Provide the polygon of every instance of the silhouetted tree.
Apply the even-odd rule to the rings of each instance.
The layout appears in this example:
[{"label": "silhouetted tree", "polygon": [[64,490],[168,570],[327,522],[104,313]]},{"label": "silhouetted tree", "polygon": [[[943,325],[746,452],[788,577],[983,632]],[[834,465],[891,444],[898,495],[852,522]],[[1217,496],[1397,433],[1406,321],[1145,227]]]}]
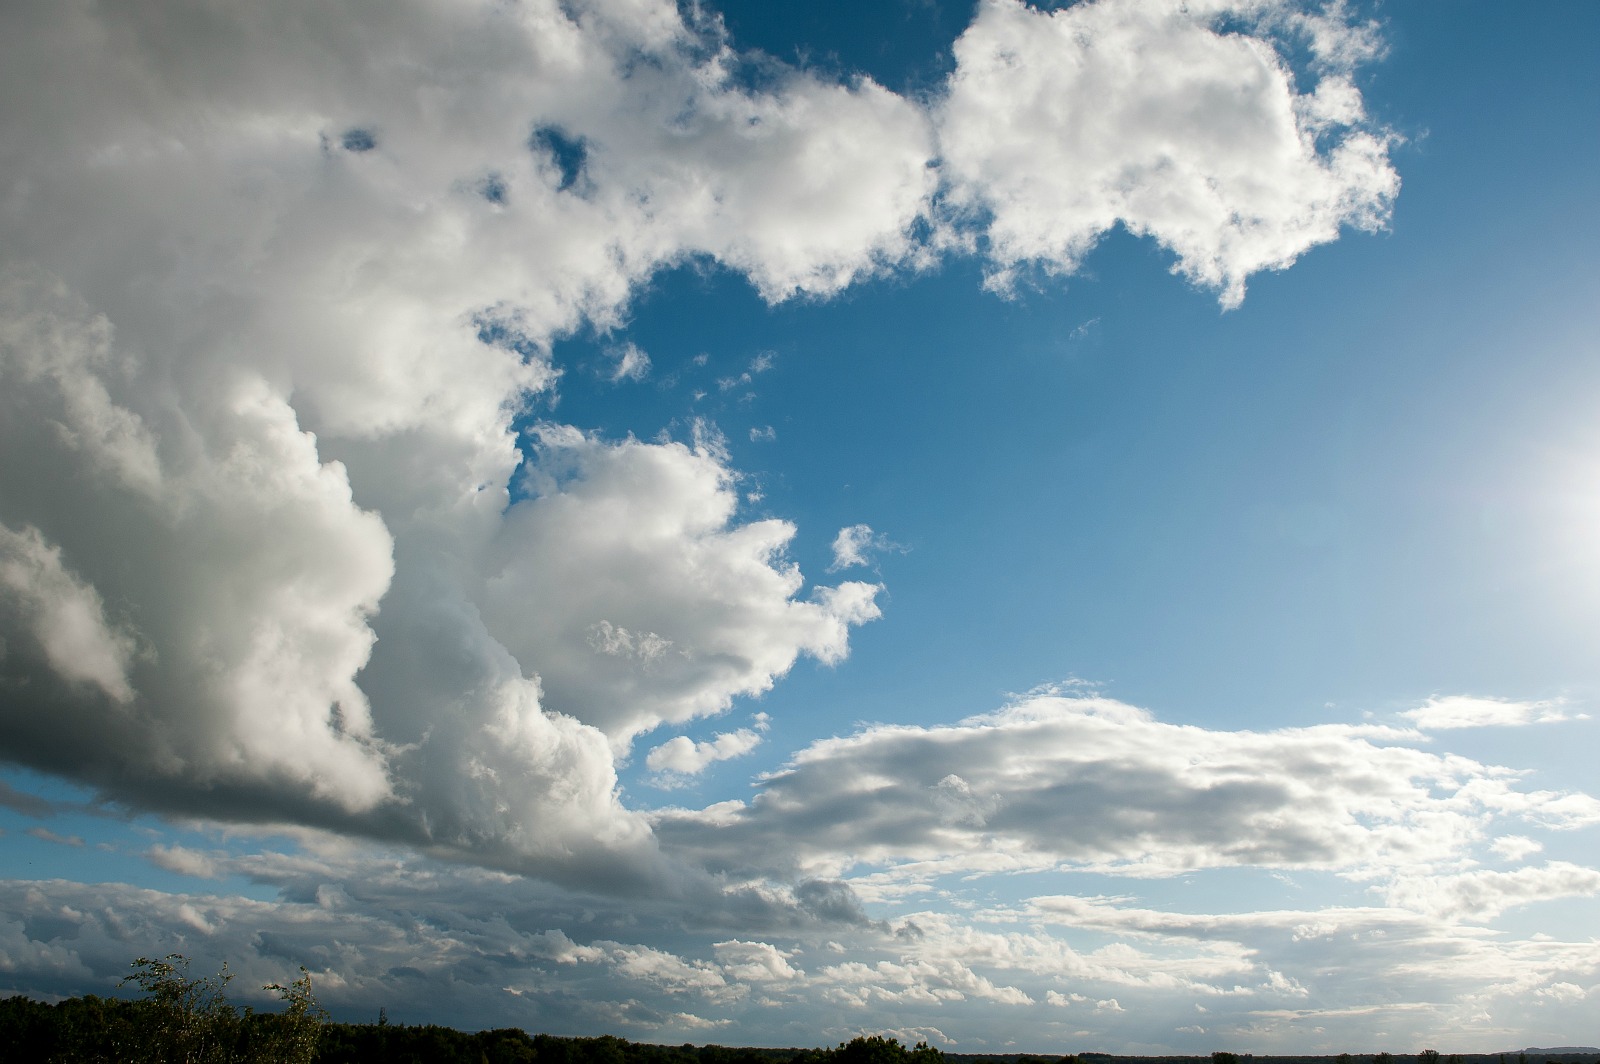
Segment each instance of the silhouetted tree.
[{"label": "silhouetted tree", "polygon": [[312,1064],[317,1052],[319,1041],[327,1020],[327,1013],[315,1002],[309,973],[302,965],[300,978],[288,985],[268,984],[264,988],[278,993],[286,1006],[282,1013],[255,1018],[256,1036],[251,1047],[250,1059],[277,1064]]},{"label": "silhouetted tree", "polygon": [[180,954],[170,954],[159,960],[141,957],[131,964],[135,971],[121,980],[119,985],[135,984],[146,996],[135,1013],[135,1022],[127,1042],[119,1048],[118,1058],[142,1064],[230,1064],[236,1058],[235,1049],[241,1033],[240,1016],[226,998],[226,987],[233,977],[225,963],[218,975],[192,979],[188,974],[189,960]]},{"label": "silhouetted tree", "polygon": [[141,957],[131,964],[135,970],[118,985],[135,984],[146,997],[127,1004],[129,1020],[114,1038],[107,1056],[78,1059],[107,1059],[120,1064],[313,1064],[327,1016],[314,1000],[310,974],[302,967],[300,978],[287,985],[269,984],[262,988],[277,992],[286,1006],[281,1014],[257,1014],[248,1008],[238,1009],[227,1000],[226,989],[233,977],[225,964],[216,976],[193,978],[188,974],[189,960],[177,953],[158,960]]}]

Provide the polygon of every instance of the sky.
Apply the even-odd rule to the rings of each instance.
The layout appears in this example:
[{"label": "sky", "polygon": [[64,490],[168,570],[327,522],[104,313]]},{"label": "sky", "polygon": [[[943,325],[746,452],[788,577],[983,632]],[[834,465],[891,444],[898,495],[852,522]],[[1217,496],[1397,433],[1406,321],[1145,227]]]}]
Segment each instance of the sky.
[{"label": "sky", "polygon": [[0,994],[109,994],[135,957],[183,952],[204,972],[228,962],[241,1001],[305,968],[335,1017],[731,1045],[811,1046],[878,1032],[956,1052],[1483,1052],[1594,1043],[1600,983],[1600,264],[1600,5],[1277,0],[877,0],[873,4],[587,0],[12,1],[0,17]]}]

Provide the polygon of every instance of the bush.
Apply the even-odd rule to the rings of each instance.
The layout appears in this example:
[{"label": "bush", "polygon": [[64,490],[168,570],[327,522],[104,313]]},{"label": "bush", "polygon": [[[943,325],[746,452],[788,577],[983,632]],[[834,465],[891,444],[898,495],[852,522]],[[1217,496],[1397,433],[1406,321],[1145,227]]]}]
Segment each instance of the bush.
[{"label": "bush", "polygon": [[114,1051],[113,1060],[125,1064],[312,1064],[327,1015],[314,1000],[309,973],[301,967],[301,977],[287,986],[271,983],[262,988],[278,992],[287,1006],[282,1013],[258,1015],[248,1008],[238,1009],[227,1000],[226,987],[233,977],[225,964],[217,976],[190,978],[188,958],[172,953],[159,961],[142,957],[133,962],[134,973],[124,978],[120,985],[135,984],[147,996],[133,1005],[132,1022]]}]

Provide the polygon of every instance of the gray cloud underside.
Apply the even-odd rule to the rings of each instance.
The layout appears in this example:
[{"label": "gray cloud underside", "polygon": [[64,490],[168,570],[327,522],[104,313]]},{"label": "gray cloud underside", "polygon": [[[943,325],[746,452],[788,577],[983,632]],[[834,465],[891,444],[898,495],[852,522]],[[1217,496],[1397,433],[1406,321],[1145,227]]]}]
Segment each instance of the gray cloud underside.
[{"label": "gray cloud underside", "polygon": [[[1570,829],[1600,823],[1600,802],[1587,795],[1520,790],[1512,770],[1401,745],[1419,734],[1380,726],[1325,726],[1264,732],[1225,732],[1164,724],[1142,710],[1107,699],[1038,696],[993,713],[944,727],[884,726],[814,744],[765,780],[753,801],[656,813],[657,837],[732,875],[835,875],[889,865],[911,878],[954,870],[1074,868],[1160,877],[1198,868],[1236,865],[1331,869],[1375,877],[1445,864],[1487,839],[1492,825],[1501,821]],[[757,844],[763,838],[784,838],[782,849]]]},{"label": "gray cloud underside", "polygon": [[67,882],[0,882],[0,944],[18,990],[46,994],[104,988],[125,972],[131,949],[186,952],[202,964],[229,960],[245,992],[303,963],[311,969],[321,998],[346,1015],[370,1018],[381,1004],[404,1022],[517,1023],[532,1029],[704,1040],[692,1032],[727,1026],[777,1044],[812,1044],[860,1029],[961,1029],[966,1046],[1001,1045],[1023,1020],[1049,1032],[1059,1023],[1107,1041],[1172,1038],[1204,1008],[1204,1023],[1261,1047],[1305,1045],[1307,1027],[1339,1018],[1343,1038],[1396,1045],[1448,1026],[1486,1036],[1513,1029],[1529,1008],[1551,1025],[1577,1023],[1596,970],[1591,944],[1548,937],[1516,939],[1429,913],[1386,907],[1206,914],[1151,910],[1128,898],[1041,894],[1014,908],[908,912],[890,927],[819,922],[777,895],[684,907],[644,898],[620,904],[602,894],[571,892],[504,874],[316,843],[298,853],[157,846],[148,857],[164,868],[206,878],[242,878],[276,895],[264,901],[198,887],[183,894]]}]

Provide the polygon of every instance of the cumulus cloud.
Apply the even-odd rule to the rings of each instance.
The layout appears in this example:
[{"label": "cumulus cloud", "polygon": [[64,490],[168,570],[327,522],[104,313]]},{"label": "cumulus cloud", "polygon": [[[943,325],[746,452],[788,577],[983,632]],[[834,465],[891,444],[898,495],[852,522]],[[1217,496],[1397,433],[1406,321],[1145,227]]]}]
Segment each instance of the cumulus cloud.
[{"label": "cumulus cloud", "polygon": [[824,998],[853,1008],[866,1008],[876,1004],[913,1002],[933,1006],[972,998],[1002,1005],[1030,1005],[1034,1003],[1029,995],[1014,986],[998,986],[959,961],[947,958],[938,960],[914,959],[901,963],[884,960],[872,965],[854,962],[826,967],[818,974],[821,980],[836,984]]},{"label": "cumulus cloud", "polygon": [[[1409,733],[1378,727],[1323,726],[1263,732],[1230,732],[1164,724],[1145,711],[1107,698],[1041,695],[948,727],[882,726],[812,744],[766,780],[753,801],[715,811],[665,810],[655,815],[658,835],[732,872],[836,875],[860,866],[904,864],[906,875],[926,876],[954,870],[1075,868],[1159,876],[1200,868],[1238,865],[1351,871],[1429,866],[1457,858],[1484,840],[1485,825],[1498,817],[1556,828],[1600,823],[1600,801],[1584,794],[1517,790],[1510,770],[1397,745]],[[782,847],[761,848],[761,839],[783,839]]]},{"label": "cumulus cloud", "polygon": [[678,722],[726,710],[736,696],[765,692],[804,653],[831,664],[847,654],[849,628],[878,616],[873,585],[846,584],[797,598],[805,583],[797,567],[781,556],[796,527],[780,519],[735,523],[738,500],[732,474],[710,450],[677,444],[608,443],[564,427],[540,429],[538,459],[527,471],[532,495],[506,512],[478,601],[490,633],[520,661],[537,662],[545,706],[599,728],[619,742],[665,722]]},{"label": "cumulus cloud", "polygon": [[[1017,0],[984,0],[973,23],[955,44],[956,69],[939,112],[940,147],[953,201],[987,213],[988,254],[995,270],[991,283],[1004,288],[1022,265],[1037,264],[1052,272],[1072,272],[1102,235],[1118,224],[1173,251],[1176,272],[1218,291],[1225,307],[1240,303],[1250,273],[1286,266],[1311,246],[1334,239],[1342,225],[1370,228],[1382,224],[1399,183],[1387,160],[1387,137],[1364,127],[1361,98],[1348,77],[1347,64],[1370,55],[1372,30],[1332,15],[1296,20],[1284,5],[1212,0],[1176,5],[1155,0],[1103,0],[1041,11]],[[1299,93],[1287,64],[1270,41],[1274,30],[1312,43],[1322,61],[1322,75],[1310,92]],[[1217,32],[1224,20],[1252,26],[1254,33]]]},{"label": "cumulus cloud", "polygon": [[[26,520],[25,533],[8,525],[0,542],[6,581],[16,592],[5,623],[29,629],[62,683],[52,683],[22,655],[8,655],[3,667],[19,708],[0,719],[0,740],[18,760],[108,783],[119,778],[155,790],[170,784],[241,789],[282,784],[346,814],[370,809],[390,793],[383,752],[372,740],[368,702],[353,680],[372,646],[369,619],[392,574],[391,540],[379,518],[354,504],[344,468],[322,461],[288,404],[252,372],[232,374],[205,403],[210,418],[184,418],[148,381],[107,324],[53,280],[14,271],[0,287],[0,379],[4,379],[0,442],[10,459],[0,471],[0,495],[8,512]],[[137,627],[113,624],[102,608],[107,596],[138,613]]]},{"label": "cumulus cloud", "polygon": [[793,955],[767,943],[736,940],[714,943],[716,958],[729,978],[741,981],[757,983],[788,982],[803,978],[804,974],[790,965],[789,960]]}]

